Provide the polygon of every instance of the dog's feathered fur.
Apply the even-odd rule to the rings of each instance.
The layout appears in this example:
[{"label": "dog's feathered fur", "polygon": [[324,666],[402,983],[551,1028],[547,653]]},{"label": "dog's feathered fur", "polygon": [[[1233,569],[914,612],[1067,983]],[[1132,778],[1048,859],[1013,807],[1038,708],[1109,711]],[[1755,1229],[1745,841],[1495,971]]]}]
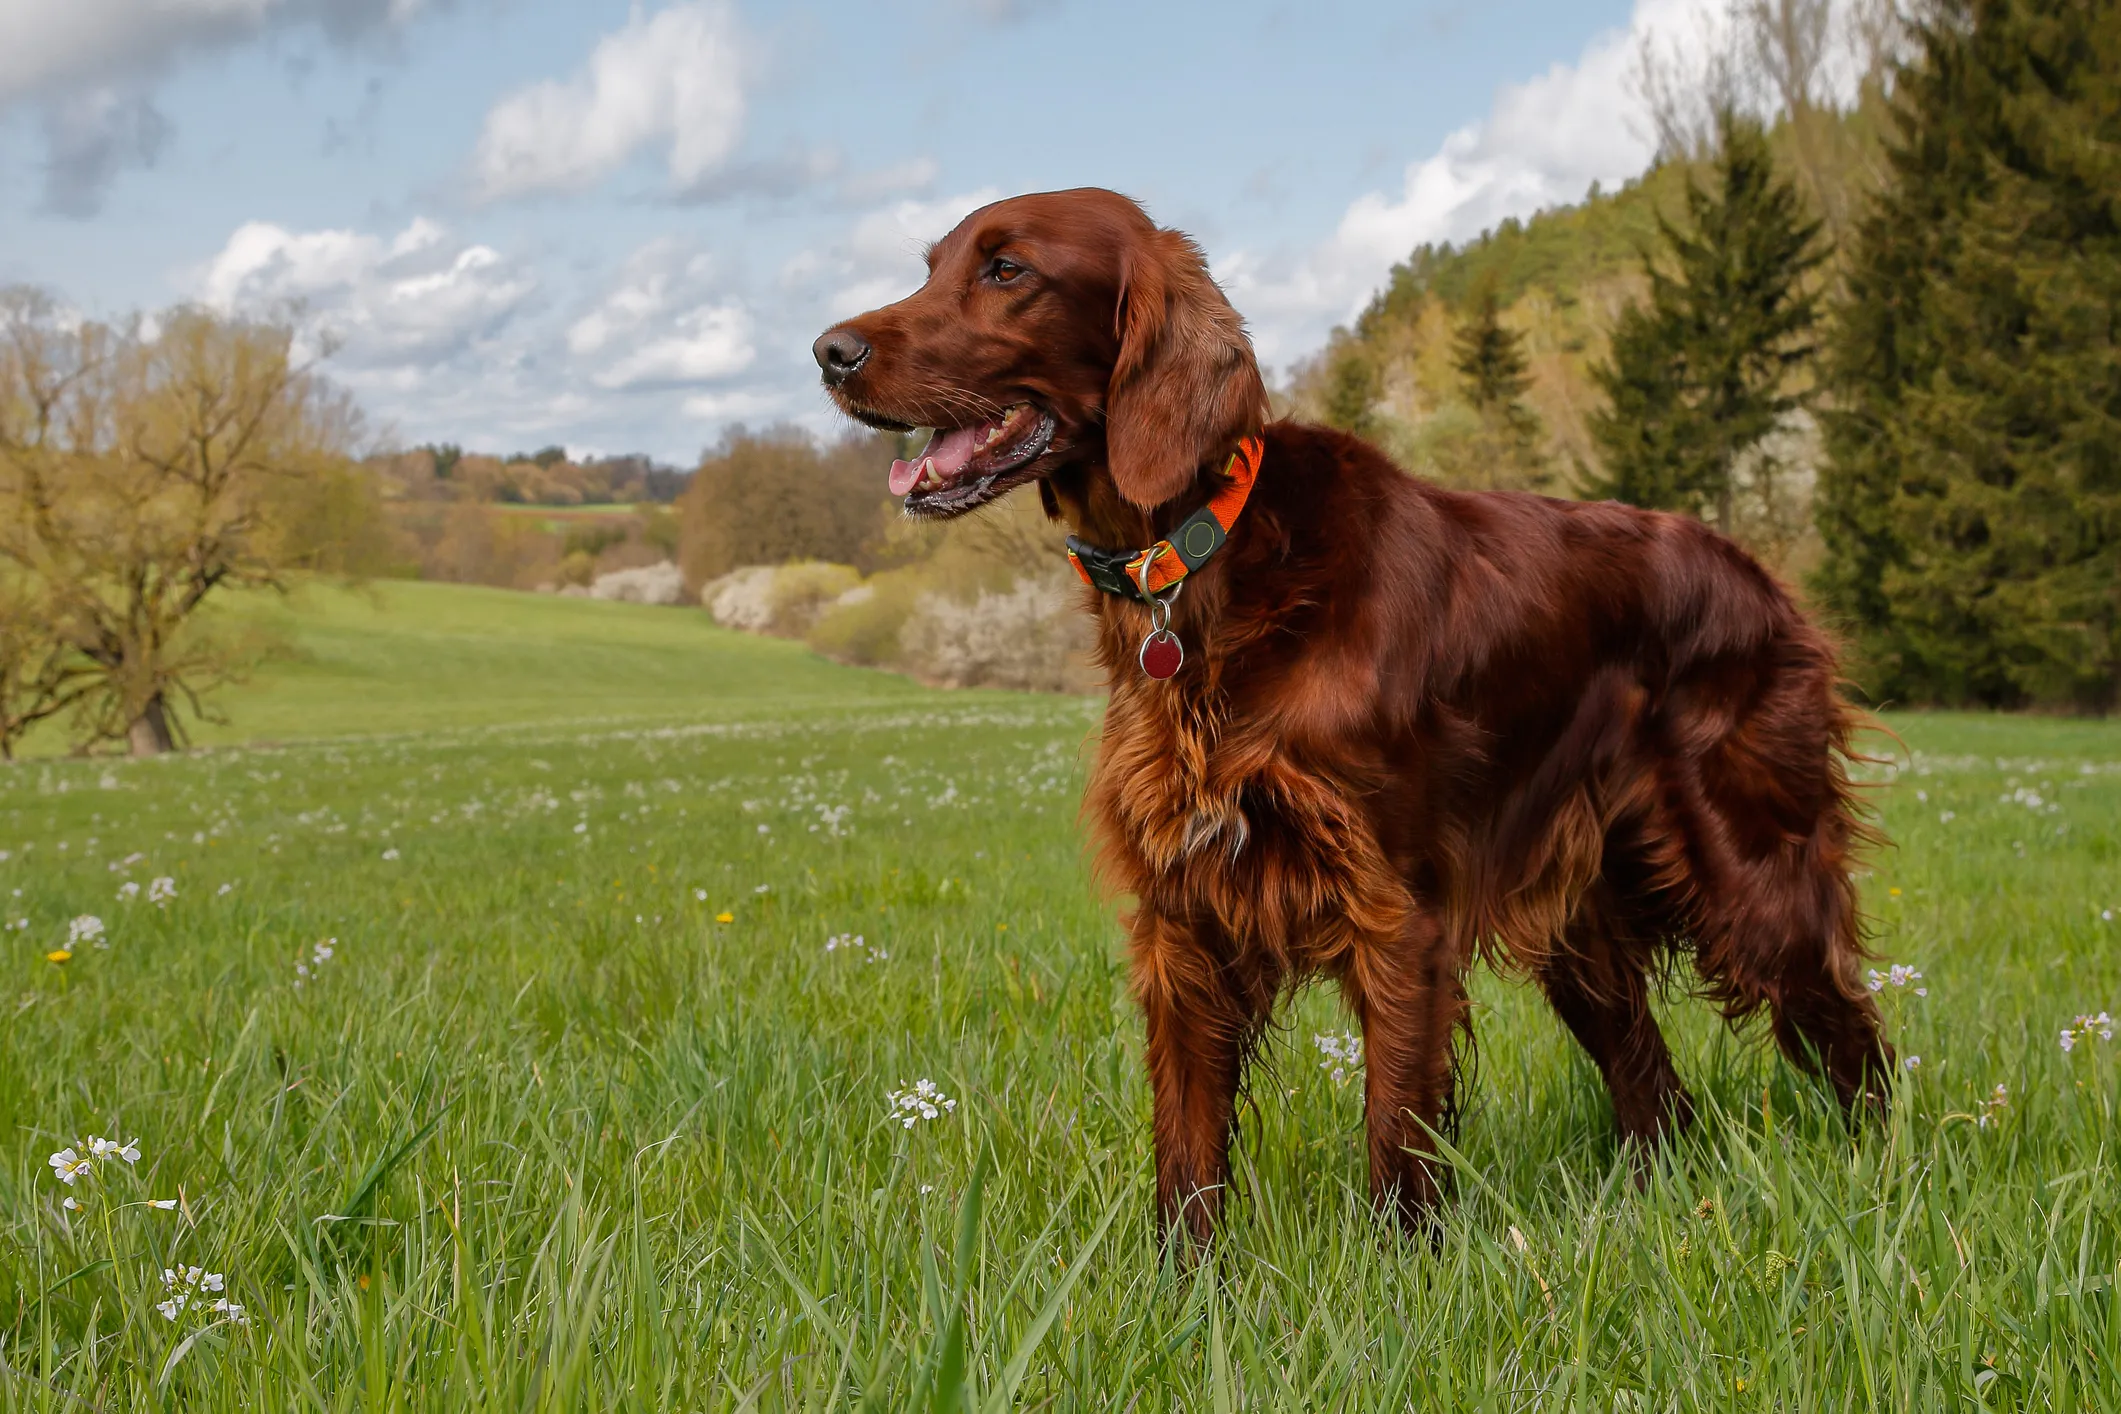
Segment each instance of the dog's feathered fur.
[{"label": "dog's feathered fur", "polygon": [[[1225,548],[1187,581],[1171,622],[1186,644],[1185,668],[1169,682],[1145,678],[1134,659],[1150,617],[1140,604],[1085,591],[1112,697],[1086,802],[1109,883],[1136,901],[1128,923],[1136,991],[1146,1019],[1161,1214],[1205,1239],[1218,1212],[1240,1074],[1281,993],[1305,977],[1335,978],[1364,1031],[1372,1193],[1406,1218],[1425,1214],[1439,1191],[1425,1136],[1452,1111],[1455,1035],[1468,1025],[1463,977],[1476,956],[1536,980],[1605,1075],[1622,1135],[1647,1141],[1688,1120],[1691,1108],[1647,1003],[1659,956],[1684,953],[1731,1020],[1765,1009],[1788,1056],[1823,1071],[1848,1105],[1883,1096],[1892,1056],[1856,970],[1862,953],[1851,853],[1864,836],[1844,769],[1853,717],[1837,696],[1833,648],[1762,568],[1732,543],[1687,517],[1520,494],[1450,492],[1406,475],[1368,444],[1333,430],[1268,420],[1250,343],[1193,244],[1108,191],[1018,197],[977,211],[931,252],[929,282],[911,298],[850,322],[874,351],[837,396],[871,420],[952,425],[964,412],[1027,399],[1055,414],[1061,430],[1036,471],[1044,505],[1092,544],[1143,547],[1207,500],[1235,443],[1263,431],[1266,452],[1255,489]],[[1035,276],[993,297],[977,274],[1000,250]]]}]

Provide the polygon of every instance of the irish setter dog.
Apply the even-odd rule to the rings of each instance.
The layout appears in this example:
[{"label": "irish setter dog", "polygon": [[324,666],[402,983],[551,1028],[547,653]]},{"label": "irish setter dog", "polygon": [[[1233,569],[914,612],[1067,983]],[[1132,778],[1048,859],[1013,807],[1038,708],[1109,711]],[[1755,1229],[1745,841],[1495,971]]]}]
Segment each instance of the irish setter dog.
[{"label": "irish setter dog", "polygon": [[[1223,543],[1161,607],[1128,593],[1085,591],[1111,696],[1086,802],[1108,883],[1137,902],[1128,922],[1134,986],[1145,1017],[1160,1218],[1205,1242],[1218,1218],[1242,1073],[1281,996],[1309,977],[1331,976],[1363,1028],[1370,1188],[1376,1202],[1410,1224],[1429,1221],[1441,1183],[1430,1137],[1454,1115],[1455,1042],[1470,1023],[1464,977],[1476,957],[1533,978],[1604,1075],[1623,1140],[1650,1142],[1689,1122],[1692,1106],[1647,1003],[1663,957],[1683,953],[1730,1021],[1767,1007],[1782,1051],[1828,1077],[1847,1108],[1884,1103],[1893,1057],[1856,968],[1864,953],[1850,862],[1864,835],[1844,769],[1853,717],[1837,697],[1834,650],[1767,572],[1730,541],[1685,516],[1521,494],[1451,492],[1407,475],[1365,442],[1331,429],[1269,420],[1265,389],[1244,329],[1192,242],[1114,192],[1086,189],[1006,199],[974,212],[928,252],[929,278],[910,297],[832,328],[813,349],[840,409],[880,429],[938,428],[927,452],[890,470],[910,516],[956,517],[1026,483],[1087,546],[1147,548],[1232,485],[1240,447],[1254,449],[1257,476]],[[1139,647],[1165,613],[1185,657],[1168,681],[1146,674]]]}]

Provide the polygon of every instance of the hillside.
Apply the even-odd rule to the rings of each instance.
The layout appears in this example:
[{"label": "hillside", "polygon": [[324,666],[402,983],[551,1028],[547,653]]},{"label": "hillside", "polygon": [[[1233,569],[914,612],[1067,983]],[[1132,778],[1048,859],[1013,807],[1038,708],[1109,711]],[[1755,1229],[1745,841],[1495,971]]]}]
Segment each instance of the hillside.
[{"label": "hillside", "polygon": [[[285,599],[267,594],[233,596],[212,616],[215,633],[250,641],[266,658],[247,678],[209,699],[225,722],[189,723],[199,743],[225,744],[437,729],[620,720],[641,722],[762,717],[821,708],[888,708],[925,700],[924,691],[901,677],[828,663],[797,643],[723,630],[700,612],[457,585],[384,581],[356,591],[314,584]],[[64,733],[47,729],[29,738],[28,755],[49,755],[64,750]]]},{"label": "hillside", "polygon": [[[1659,221],[1684,219],[1685,190],[1699,163],[1664,161],[1614,191],[1592,188],[1583,201],[1507,222],[1464,245],[1424,245],[1399,264],[1351,327],[1335,330],[1325,349],[1297,370],[1285,397],[1295,414],[1363,430],[1413,472],[1459,486],[1524,486],[1569,495],[1597,460],[1587,421],[1602,399],[1589,373],[1607,355],[1610,333],[1623,310],[1645,293],[1644,255],[1659,245]],[[1781,117],[1769,134],[1779,168],[1794,181],[1833,242],[1875,181],[1883,107],[1874,89],[1847,111],[1808,108],[1803,124]],[[1509,466],[1495,456],[1453,365],[1453,338],[1485,294],[1494,292],[1503,326],[1522,335],[1530,384],[1522,401],[1537,416],[1536,469]],[[1817,430],[1807,422],[1787,429],[1793,441],[1779,453],[1797,465],[1802,488],[1796,522],[1771,542],[1752,546],[1797,582],[1820,549],[1805,514]]]},{"label": "hillside", "polygon": [[1686,169],[1666,164],[1615,191],[1594,190],[1579,204],[1547,210],[1521,222],[1514,219],[1462,246],[1424,245],[1392,269],[1389,279],[1350,329],[1337,330],[1330,345],[1299,371],[1290,392],[1299,415],[1344,422],[1347,412],[1332,405],[1352,385],[1369,393],[1377,437],[1410,469],[1451,482],[1466,480],[1466,469],[1453,464],[1449,442],[1472,422],[1451,363],[1451,339],[1474,294],[1492,283],[1503,309],[1502,323],[1523,335],[1533,384],[1525,400],[1542,422],[1547,461],[1564,471],[1593,457],[1585,421],[1597,398],[1588,371],[1605,353],[1609,332],[1622,309],[1642,292],[1641,254],[1656,238],[1658,213],[1679,207]]}]

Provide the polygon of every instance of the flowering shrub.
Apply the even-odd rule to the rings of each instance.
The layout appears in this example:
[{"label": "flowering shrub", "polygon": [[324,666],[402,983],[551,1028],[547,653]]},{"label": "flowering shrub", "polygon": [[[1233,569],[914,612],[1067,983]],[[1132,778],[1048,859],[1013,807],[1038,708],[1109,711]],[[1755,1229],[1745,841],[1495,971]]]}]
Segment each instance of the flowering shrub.
[{"label": "flowering shrub", "polygon": [[683,573],[675,563],[666,560],[652,565],[614,571],[598,576],[589,587],[589,596],[595,599],[656,605],[679,605],[686,599]]},{"label": "flowering shrub", "polygon": [[989,686],[1052,692],[1079,690],[1087,685],[1084,663],[1089,645],[1089,619],[1080,612],[1072,580],[1057,574],[1020,579],[1005,594],[983,590],[971,601],[958,601],[933,593],[921,595],[899,635],[906,666],[919,675],[947,686]]},{"label": "flowering shrub", "polygon": [[755,566],[737,570],[702,587],[701,601],[718,625],[749,632],[797,637],[808,631],[835,601],[860,586],[860,576],[850,567],[811,561],[778,566]]}]

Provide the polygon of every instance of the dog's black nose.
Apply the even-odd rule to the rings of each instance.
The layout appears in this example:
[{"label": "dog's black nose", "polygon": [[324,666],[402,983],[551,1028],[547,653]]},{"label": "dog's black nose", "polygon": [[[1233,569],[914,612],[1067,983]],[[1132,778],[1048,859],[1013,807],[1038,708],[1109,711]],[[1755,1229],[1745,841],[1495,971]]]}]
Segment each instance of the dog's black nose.
[{"label": "dog's black nose", "polygon": [[854,374],[868,358],[872,350],[870,344],[850,328],[838,328],[827,332],[816,340],[813,346],[813,353],[826,385],[836,387]]}]

